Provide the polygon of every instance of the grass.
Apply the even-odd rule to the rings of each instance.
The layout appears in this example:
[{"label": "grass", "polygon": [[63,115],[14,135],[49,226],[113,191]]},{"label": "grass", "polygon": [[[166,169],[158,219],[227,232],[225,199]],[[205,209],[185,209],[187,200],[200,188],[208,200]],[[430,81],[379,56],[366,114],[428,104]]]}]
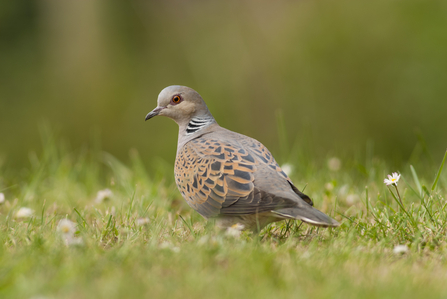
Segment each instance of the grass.
[{"label": "grass", "polygon": [[[390,169],[383,160],[372,157],[360,158],[361,153],[339,158],[342,162],[340,170],[328,171],[325,158],[318,162],[304,151],[294,150],[286,157],[296,170],[290,176],[296,184],[314,199],[316,207],[330,214],[342,223],[338,229],[320,229],[297,222],[279,222],[266,227],[258,236],[244,231],[238,239],[218,231],[187,206],[174,185],[172,166],[160,162],[150,173],[146,170],[137,151],[131,150],[129,163],[123,163],[96,148],[73,151],[46,135],[42,156],[30,154],[30,168],[20,171],[1,168],[0,188],[7,200],[0,208],[0,298],[7,298],[308,298],[438,298],[447,296],[446,227],[446,175],[441,172],[446,158],[439,157],[440,167],[421,162],[413,167],[405,164],[399,172],[403,174],[399,186],[405,210],[382,182],[385,175],[399,169]],[[76,223],[76,236],[82,239],[83,244],[66,246],[57,229],[59,221],[65,218]],[[32,218],[18,219],[14,216],[20,207],[29,207],[35,211]],[[94,202],[97,192],[106,188],[113,192],[113,196],[99,203]],[[409,246],[406,254],[393,254],[393,248],[399,244]],[[140,218],[147,218],[151,221],[144,225],[137,225]]]}]

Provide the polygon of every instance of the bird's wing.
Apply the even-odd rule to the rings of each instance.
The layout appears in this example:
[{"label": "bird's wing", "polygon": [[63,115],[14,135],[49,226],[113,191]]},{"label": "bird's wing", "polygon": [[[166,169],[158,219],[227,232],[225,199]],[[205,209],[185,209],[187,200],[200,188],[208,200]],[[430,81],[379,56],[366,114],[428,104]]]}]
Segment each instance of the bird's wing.
[{"label": "bird's wing", "polygon": [[293,184],[291,180],[288,176],[281,168],[276,161],[273,156],[270,152],[263,144],[256,140],[245,136],[241,140],[241,145],[253,152],[257,159],[262,163],[266,165],[281,176],[286,179],[294,192],[302,199],[307,203],[313,207],[313,202],[310,197],[303,193]]},{"label": "bird's wing", "polygon": [[177,155],[175,170],[176,184],[189,205],[206,218],[222,215],[251,214],[265,211],[269,211],[278,207],[286,207],[292,204],[289,200],[273,195],[255,185],[255,172],[262,168],[270,167],[272,174],[285,177],[281,179],[288,179],[287,175],[281,170],[266,148],[264,153],[270,154],[271,160],[260,159],[257,153],[237,142],[230,143],[204,137],[192,140],[184,145]]}]

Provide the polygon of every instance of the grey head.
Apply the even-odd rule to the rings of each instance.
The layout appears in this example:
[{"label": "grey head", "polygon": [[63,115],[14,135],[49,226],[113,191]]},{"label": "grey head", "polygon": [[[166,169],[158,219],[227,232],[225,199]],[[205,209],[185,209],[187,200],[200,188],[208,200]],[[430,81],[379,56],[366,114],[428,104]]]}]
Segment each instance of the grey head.
[{"label": "grey head", "polygon": [[174,85],[165,88],[159,94],[157,102],[157,107],[149,113],[147,115],[145,119],[147,120],[159,115],[168,117],[174,120],[179,126],[179,131],[177,148],[177,152],[189,141],[218,126],[201,96],[194,90],[185,86]]},{"label": "grey head", "polygon": [[159,94],[157,102],[157,107],[149,113],[144,120],[148,120],[158,115],[168,117],[174,120],[181,128],[184,127],[186,128],[192,119],[207,119],[215,121],[204,101],[198,92],[186,86],[173,85],[165,88]]}]

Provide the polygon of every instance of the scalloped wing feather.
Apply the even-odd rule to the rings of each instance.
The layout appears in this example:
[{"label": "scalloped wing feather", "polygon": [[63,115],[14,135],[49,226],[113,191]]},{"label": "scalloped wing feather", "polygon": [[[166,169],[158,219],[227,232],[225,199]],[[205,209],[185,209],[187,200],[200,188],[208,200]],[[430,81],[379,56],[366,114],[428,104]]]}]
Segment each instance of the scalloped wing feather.
[{"label": "scalloped wing feather", "polygon": [[232,145],[223,143],[217,140],[208,140],[203,138],[199,138],[186,143],[177,156],[175,167],[175,173],[176,183],[181,193],[191,207],[207,218],[219,215],[223,206],[231,205],[241,198],[248,197],[254,188],[254,176],[253,174],[256,170],[255,161],[251,154],[241,148],[236,148]]},{"label": "scalloped wing feather", "polygon": [[259,167],[269,166],[271,173],[277,173],[291,184],[293,190],[297,190],[288,177],[280,168],[269,151],[260,143],[244,136],[253,142],[249,143],[245,140],[232,144],[213,139],[209,139],[202,137],[192,140],[183,146],[176,157],[175,172],[176,183],[182,195],[186,200],[188,204],[206,218],[222,215],[231,215],[252,214],[272,210],[276,208],[296,205],[296,201],[292,201],[276,196],[258,188],[254,185],[255,173]]}]

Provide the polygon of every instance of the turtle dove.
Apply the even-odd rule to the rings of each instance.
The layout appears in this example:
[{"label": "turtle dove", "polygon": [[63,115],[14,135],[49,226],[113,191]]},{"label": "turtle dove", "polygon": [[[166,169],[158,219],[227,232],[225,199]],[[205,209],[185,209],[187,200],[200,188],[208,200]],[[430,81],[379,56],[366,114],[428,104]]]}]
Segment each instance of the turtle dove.
[{"label": "turtle dove", "polygon": [[339,223],[313,207],[313,202],[309,197],[298,190],[284,171],[279,166],[267,148],[257,140],[231,131],[219,126],[200,95],[191,88],[175,85],[163,89],[158,97],[158,106],[146,116],[146,121],[157,115],[169,117],[179,125],[179,130],[175,169],[175,178],[177,187],[189,206],[207,219],[216,217],[219,226],[227,227],[240,222],[246,229],[258,230],[271,222],[287,219],[297,219],[312,225],[324,227],[337,227]]}]

